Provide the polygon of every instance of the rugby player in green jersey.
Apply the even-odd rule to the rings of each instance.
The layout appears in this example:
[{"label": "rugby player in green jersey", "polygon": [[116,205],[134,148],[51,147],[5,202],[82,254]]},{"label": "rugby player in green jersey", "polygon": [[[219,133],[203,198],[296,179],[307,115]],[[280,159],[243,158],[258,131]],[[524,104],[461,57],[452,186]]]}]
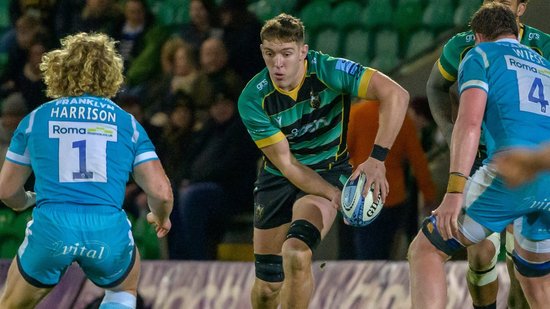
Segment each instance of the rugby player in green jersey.
[{"label": "rugby player in green jersey", "polygon": [[[460,33],[452,37],[445,45],[439,59],[433,66],[426,88],[429,104],[433,117],[448,143],[450,143],[454,119],[453,111],[456,110],[456,94],[450,88],[456,83],[459,64],[465,55],[476,44],[472,30]],[[500,235],[495,234],[477,245],[468,247],[468,259],[470,267],[467,276],[468,285],[475,308],[495,308],[498,289],[497,273],[495,266],[500,249]],[[525,12],[528,0],[485,0],[484,3],[496,1],[509,6],[516,15],[519,28],[519,42],[530,47],[545,58],[550,60],[550,35],[530,26],[520,23],[519,19]],[[513,235],[510,227],[506,234],[507,265],[511,279],[511,288],[507,304],[512,308],[527,308],[527,304],[520,287],[515,279],[511,255],[513,248]],[[486,157],[485,146],[482,138],[472,170],[472,173],[479,168]]]},{"label": "rugby player in green jersey", "polygon": [[304,42],[304,26],[300,20],[287,14],[280,14],[265,23],[260,34],[262,42],[261,50],[266,67],[247,84],[239,99],[239,112],[252,138],[264,154],[264,164],[259,174],[254,193],[255,209],[254,226],[255,278],[251,298],[253,308],[276,308],[280,302],[282,308],[307,308],[313,291],[313,280],[311,268],[313,251],[329,230],[339,210],[342,184],[351,173],[346,144],[347,124],[352,97],[380,100],[380,123],[373,152],[367,160],[359,165],[353,176],[357,177],[361,173],[367,174],[367,188],[374,184],[374,190],[385,200],[389,190],[386,178],[384,160],[400,129],[408,106],[409,95],[401,86],[380,72],[345,59],[337,58],[311,50]]}]

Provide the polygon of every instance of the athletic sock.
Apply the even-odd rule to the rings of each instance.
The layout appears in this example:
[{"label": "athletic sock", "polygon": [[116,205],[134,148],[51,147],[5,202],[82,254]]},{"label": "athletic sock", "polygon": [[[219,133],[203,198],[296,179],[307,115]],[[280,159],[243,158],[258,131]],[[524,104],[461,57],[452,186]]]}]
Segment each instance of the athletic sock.
[{"label": "athletic sock", "polygon": [[473,305],[473,308],[476,309],[494,309],[498,308],[496,306],[496,300],[495,302],[489,305],[483,306],[479,306]]}]

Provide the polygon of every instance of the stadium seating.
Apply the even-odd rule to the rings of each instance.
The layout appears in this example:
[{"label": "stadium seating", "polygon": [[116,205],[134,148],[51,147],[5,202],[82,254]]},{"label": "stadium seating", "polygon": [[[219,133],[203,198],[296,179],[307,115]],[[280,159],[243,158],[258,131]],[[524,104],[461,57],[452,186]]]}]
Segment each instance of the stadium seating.
[{"label": "stadium seating", "polygon": [[432,0],[428,5],[425,10],[422,20],[424,25],[435,34],[439,34],[444,30],[454,27],[454,8],[453,3],[449,0]]},{"label": "stadium seating", "polygon": [[407,0],[408,2],[399,5],[394,13],[394,26],[400,33],[404,35],[414,32],[422,23],[423,8],[421,3],[413,0]]},{"label": "stadium seating", "polygon": [[454,25],[457,27],[463,27],[467,25],[471,17],[477,10],[482,4],[482,0],[462,0],[455,10],[454,19]]},{"label": "stadium seating", "polygon": [[385,73],[389,73],[394,69],[396,68],[400,61],[400,59],[396,56],[398,55],[378,55],[374,57],[369,65],[371,67],[379,70]]},{"label": "stadium seating", "polygon": [[2,33],[6,30],[11,27],[9,12],[9,2],[11,1],[5,0],[0,0],[0,33]]},{"label": "stadium seating", "polygon": [[300,17],[302,21],[305,25],[306,33],[306,39],[311,46],[316,46],[316,41],[318,32],[331,25],[331,8],[329,3],[324,1],[313,1],[305,6],[300,13]]},{"label": "stadium seating", "polygon": [[336,29],[331,27],[328,27],[316,33],[313,39],[315,43],[315,49],[322,52],[326,54],[330,54],[332,56],[340,56],[341,54],[340,44],[341,40],[341,32]]},{"label": "stadium seating", "polygon": [[151,10],[160,24],[164,25],[183,24],[189,21],[189,6],[190,0],[164,0],[162,1],[156,1],[151,3],[150,6]]},{"label": "stadium seating", "polygon": [[371,0],[367,6],[363,10],[361,19],[366,27],[369,29],[377,29],[385,27],[391,25],[393,21],[393,8],[390,1],[384,0]]},{"label": "stadium seating", "polygon": [[399,62],[399,37],[397,32],[389,29],[378,32],[376,35],[374,50],[375,50],[375,54],[370,64],[373,67],[379,69],[384,72],[388,72],[395,68]]},{"label": "stadium seating", "polygon": [[361,26],[361,15],[362,7],[358,2],[354,1],[346,1],[337,5],[333,10],[331,16],[332,24],[338,28],[343,31],[347,30],[353,27]]},{"label": "stadium seating", "polygon": [[248,6],[248,9],[256,15],[260,20],[264,21],[269,19],[273,17],[281,12],[280,7],[275,3],[271,1],[265,0],[260,0],[258,1],[253,3]]},{"label": "stadium seating", "polygon": [[367,66],[370,59],[370,55],[369,53],[371,49],[371,33],[364,29],[356,28],[347,34],[344,40],[343,47],[343,56],[349,59],[360,63]]},{"label": "stadium seating", "polygon": [[422,52],[433,46],[435,42],[433,33],[429,31],[424,30],[420,30],[411,35],[406,51],[405,56],[406,59],[410,59],[418,55]]},{"label": "stadium seating", "polygon": [[376,35],[375,42],[375,56],[385,55],[390,56],[394,56],[398,55],[399,49],[399,37],[397,32],[389,29],[378,32]]}]

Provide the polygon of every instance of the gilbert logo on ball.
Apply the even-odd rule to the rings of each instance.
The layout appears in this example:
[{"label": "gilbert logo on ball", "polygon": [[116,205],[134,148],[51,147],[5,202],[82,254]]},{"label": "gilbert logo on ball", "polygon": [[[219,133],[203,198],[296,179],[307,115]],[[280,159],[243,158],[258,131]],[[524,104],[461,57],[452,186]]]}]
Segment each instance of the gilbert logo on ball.
[{"label": "gilbert logo on ball", "polygon": [[344,185],[341,198],[342,213],[345,219],[353,226],[365,226],[371,223],[380,213],[383,207],[380,194],[378,194],[378,198],[375,202],[372,185],[366,196],[361,195],[367,180],[366,175],[362,173],[353,181],[349,177]]}]

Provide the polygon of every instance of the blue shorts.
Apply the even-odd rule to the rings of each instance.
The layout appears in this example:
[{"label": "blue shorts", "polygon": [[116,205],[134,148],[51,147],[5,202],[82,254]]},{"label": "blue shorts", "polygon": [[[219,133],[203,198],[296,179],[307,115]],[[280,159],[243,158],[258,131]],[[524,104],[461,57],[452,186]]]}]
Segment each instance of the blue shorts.
[{"label": "blue shorts", "polygon": [[[522,218],[523,226],[521,234],[528,239],[535,241],[550,239],[550,179],[549,174],[543,174],[531,182],[520,187],[511,189],[504,184],[501,178],[496,176],[496,172],[487,166],[482,166],[469,180],[465,193],[465,199],[466,215],[486,228],[494,232],[501,232],[517,218]],[[476,235],[474,229],[463,225],[461,229],[465,235]]]},{"label": "blue shorts", "polygon": [[131,230],[131,225],[124,211],[113,207],[103,206],[50,205],[43,207],[38,207],[33,210],[33,219],[27,225],[25,238],[18,251],[17,258],[19,269],[23,277],[31,284],[38,287],[51,287],[57,284],[66,270],[73,262],[77,262],[90,280],[100,287],[109,288],[116,286],[124,280],[132,268],[135,260],[135,246]]}]

